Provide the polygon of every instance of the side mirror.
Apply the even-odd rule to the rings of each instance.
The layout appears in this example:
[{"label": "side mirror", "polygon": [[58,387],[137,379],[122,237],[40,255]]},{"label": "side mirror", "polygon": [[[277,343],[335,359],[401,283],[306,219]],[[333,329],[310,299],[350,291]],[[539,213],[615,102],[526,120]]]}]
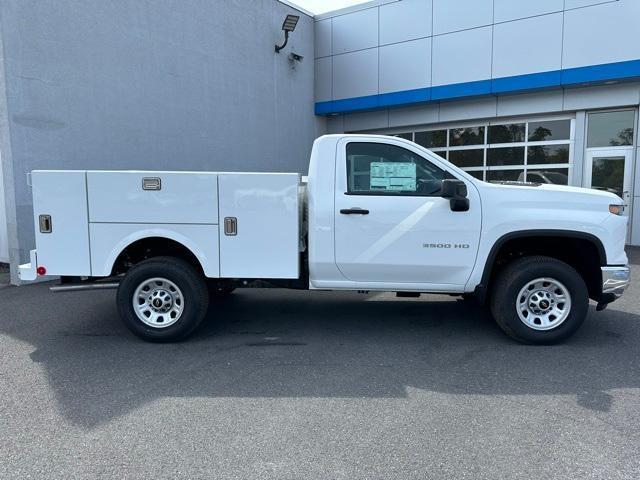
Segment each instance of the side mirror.
[{"label": "side mirror", "polygon": [[442,181],[441,192],[441,197],[450,200],[450,209],[455,212],[468,211],[469,209],[469,201],[467,197],[468,193],[466,184],[462,181],[457,179],[445,179]]},{"label": "side mirror", "polygon": [[466,198],[468,193],[466,185],[463,181],[456,179],[442,179],[441,193],[441,197],[450,199],[457,198]]}]

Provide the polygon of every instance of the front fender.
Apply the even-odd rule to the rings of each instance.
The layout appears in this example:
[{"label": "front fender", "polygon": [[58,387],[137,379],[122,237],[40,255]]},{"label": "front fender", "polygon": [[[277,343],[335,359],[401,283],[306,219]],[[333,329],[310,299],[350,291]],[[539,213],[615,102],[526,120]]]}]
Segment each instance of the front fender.
[{"label": "front fender", "polygon": [[478,295],[481,301],[483,301],[488,283],[492,273],[494,264],[499,251],[509,241],[520,238],[537,237],[559,237],[574,238],[586,240],[594,244],[597,250],[599,263],[602,267],[607,264],[607,254],[603,243],[599,237],[591,233],[582,231],[555,229],[539,229],[535,230],[519,230],[507,233],[492,241],[485,244],[479,253],[478,258],[473,273],[466,286],[465,291],[470,292],[475,291]]}]

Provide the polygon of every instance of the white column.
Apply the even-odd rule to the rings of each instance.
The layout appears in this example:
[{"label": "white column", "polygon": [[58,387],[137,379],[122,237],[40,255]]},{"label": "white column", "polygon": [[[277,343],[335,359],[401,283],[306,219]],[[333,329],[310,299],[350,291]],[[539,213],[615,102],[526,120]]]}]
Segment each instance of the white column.
[{"label": "white column", "polygon": [[573,159],[572,163],[573,167],[572,184],[574,186],[584,186],[583,182],[584,176],[584,165],[586,141],[586,115],[585,111],[578,111],[575,116],[574,133]]},{"label": "white column", "polygon": [[636,246],[640,246],[640,165],[637,164],[640,162],[640,116],[636,110],[636,117],[635,140],[636,144],[635,157],[633,160],[634,180],[632,201],[630,223],[631,221],[631,240],[630,244]]}]

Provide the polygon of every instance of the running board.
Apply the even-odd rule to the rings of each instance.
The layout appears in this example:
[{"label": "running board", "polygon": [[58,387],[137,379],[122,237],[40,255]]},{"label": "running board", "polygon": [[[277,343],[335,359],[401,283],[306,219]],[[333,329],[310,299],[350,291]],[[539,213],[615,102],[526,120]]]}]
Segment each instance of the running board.
[{"label": "running board", "polygon": [[49,287],[50,291],[55,292],[85,291],[86,290],[102,290],[117,289],[119,285],[119,282],[103,282],[101,283],[71,284],[67,284],[57,285]]}]

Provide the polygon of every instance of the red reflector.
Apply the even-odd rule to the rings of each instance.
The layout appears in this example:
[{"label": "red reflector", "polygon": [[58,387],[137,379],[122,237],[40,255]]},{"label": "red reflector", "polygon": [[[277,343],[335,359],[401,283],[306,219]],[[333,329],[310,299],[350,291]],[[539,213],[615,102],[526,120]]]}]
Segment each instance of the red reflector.
[{"label": "red reflector", "polygon": [[37,274],[40,276],[44,276],[46,273],[46,268],[43,266],[39,266],[37,269]]}]

